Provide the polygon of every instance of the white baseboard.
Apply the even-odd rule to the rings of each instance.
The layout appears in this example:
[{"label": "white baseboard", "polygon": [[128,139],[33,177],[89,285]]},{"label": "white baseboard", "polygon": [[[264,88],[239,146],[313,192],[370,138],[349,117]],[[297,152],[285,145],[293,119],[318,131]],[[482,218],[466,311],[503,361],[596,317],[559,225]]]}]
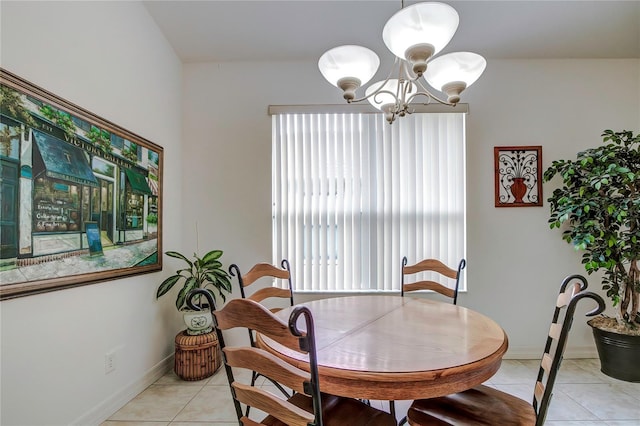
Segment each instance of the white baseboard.
[{"label": "white baseboard", "polygon": [[174,362],[174,355],[172,354],[161,361],[153,367],[143,376],[139,379],[129,384],[98,405],[91,409],[75,421],[70,424],[74,425],[99,425],[110,417],[114,413],[149,386],[155,382],[166,373],[169,369],[173,368]]},{"label": "white baseboard", "polygon": [[[509,348],[503,359],[541,359],[542,355],[543,347],[518,347],[514,348]],[[564,354],[563,359],[569,359],[597,358],[599,357],[595,346],[585,346],[583,347],[567,347]]]}]

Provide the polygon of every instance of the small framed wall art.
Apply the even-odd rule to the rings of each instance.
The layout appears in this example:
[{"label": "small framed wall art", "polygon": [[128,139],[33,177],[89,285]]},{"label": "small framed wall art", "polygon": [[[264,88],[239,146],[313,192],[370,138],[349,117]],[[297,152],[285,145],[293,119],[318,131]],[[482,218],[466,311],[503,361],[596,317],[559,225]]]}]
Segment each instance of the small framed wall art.
[{"label": "small framed wall art", "polygon": [[495,186],[495,207],[521,207],[542,206],[542,146],[504,146],[494,148]]}]

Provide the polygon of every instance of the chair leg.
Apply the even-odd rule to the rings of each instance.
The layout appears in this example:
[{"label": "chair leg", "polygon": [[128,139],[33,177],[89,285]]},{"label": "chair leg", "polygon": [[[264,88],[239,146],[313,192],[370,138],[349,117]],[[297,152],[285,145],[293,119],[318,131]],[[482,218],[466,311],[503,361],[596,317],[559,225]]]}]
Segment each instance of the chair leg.
[{"label": "chair leg", "polygon": [[[252,372],[251,384],[252,388],[254,386],[256,381],[259,374],[255,371]],[[252,407],[248,406],[246,407],[245,416],[247,417],[249,416],[250,408]]]},{"label": "chair leg", "polygon": [[[396,417],[395,403],[392,399],[390,402],[389,400],[390,408],[390,413],[395,419]],[[398,422],[398,426],[401,426],[407,423],[407,417],[405,416]]]},{"label": "chair leg", "polygon": [[396,418],[395,403],[392,399],[391,401],[389,401],[390,414],[394,417],[394,419]]},{"label": "chair leg", "polygon": [[286,398],[290,398],[292,395],[284,389],[284,387],[277,382],[268,378],[267,379],[271,381],[273,385],[275,385],[283,394]]}]

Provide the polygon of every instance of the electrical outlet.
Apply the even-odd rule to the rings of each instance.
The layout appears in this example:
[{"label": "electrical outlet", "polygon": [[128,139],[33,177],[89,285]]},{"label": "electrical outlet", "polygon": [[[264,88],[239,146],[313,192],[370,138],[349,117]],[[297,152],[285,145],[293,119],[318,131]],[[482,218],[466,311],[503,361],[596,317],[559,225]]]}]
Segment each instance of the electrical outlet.
[{"label": "electrical outlet", "polygon": [[105,374],[108,374],[116,370],[116,351],[112,351],[105,354]]}]

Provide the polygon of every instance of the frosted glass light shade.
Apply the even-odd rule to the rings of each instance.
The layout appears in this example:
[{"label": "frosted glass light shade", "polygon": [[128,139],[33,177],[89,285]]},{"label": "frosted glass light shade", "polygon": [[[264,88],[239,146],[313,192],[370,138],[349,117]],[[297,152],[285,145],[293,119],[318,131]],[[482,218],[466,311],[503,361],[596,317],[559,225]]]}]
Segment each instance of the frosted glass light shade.
[{"label": "frosted glass light shade", "polygon": [[435,2],[427,2],[412,5],[402,9],[396,13],[388,20],[383,29],[383,40],[388,49],[395,55],[403,59],[409,59],[404,56],[407,49],[418,44],[431,44],[434,48],[433,56],[447,45],[457,30],[459,22],[459,16],[455,9],[447,4]]},{"label": "frosted glass light shade", "polygon": [[431,86],[442,91],[442,89],[447,83],[456,82],[464,82],[467,88],[476,81],[484,71],[486,67],[486,60],[480,55],[470,52],[454,52],[436,58],[429,62],[424,77]]},{"label": "frosted glass light shade", "polygon": [[343,45],[329,50],[322,55],[319,60],[318,65],[320,71],[327,81],[336,87],[340,87],[338,81],[344,78],[353,78],[358,79],[361,85],[367,83],[375,74],[379,66],[380,61],[376,53],[369,49],[361,46],[353,45]]}]

